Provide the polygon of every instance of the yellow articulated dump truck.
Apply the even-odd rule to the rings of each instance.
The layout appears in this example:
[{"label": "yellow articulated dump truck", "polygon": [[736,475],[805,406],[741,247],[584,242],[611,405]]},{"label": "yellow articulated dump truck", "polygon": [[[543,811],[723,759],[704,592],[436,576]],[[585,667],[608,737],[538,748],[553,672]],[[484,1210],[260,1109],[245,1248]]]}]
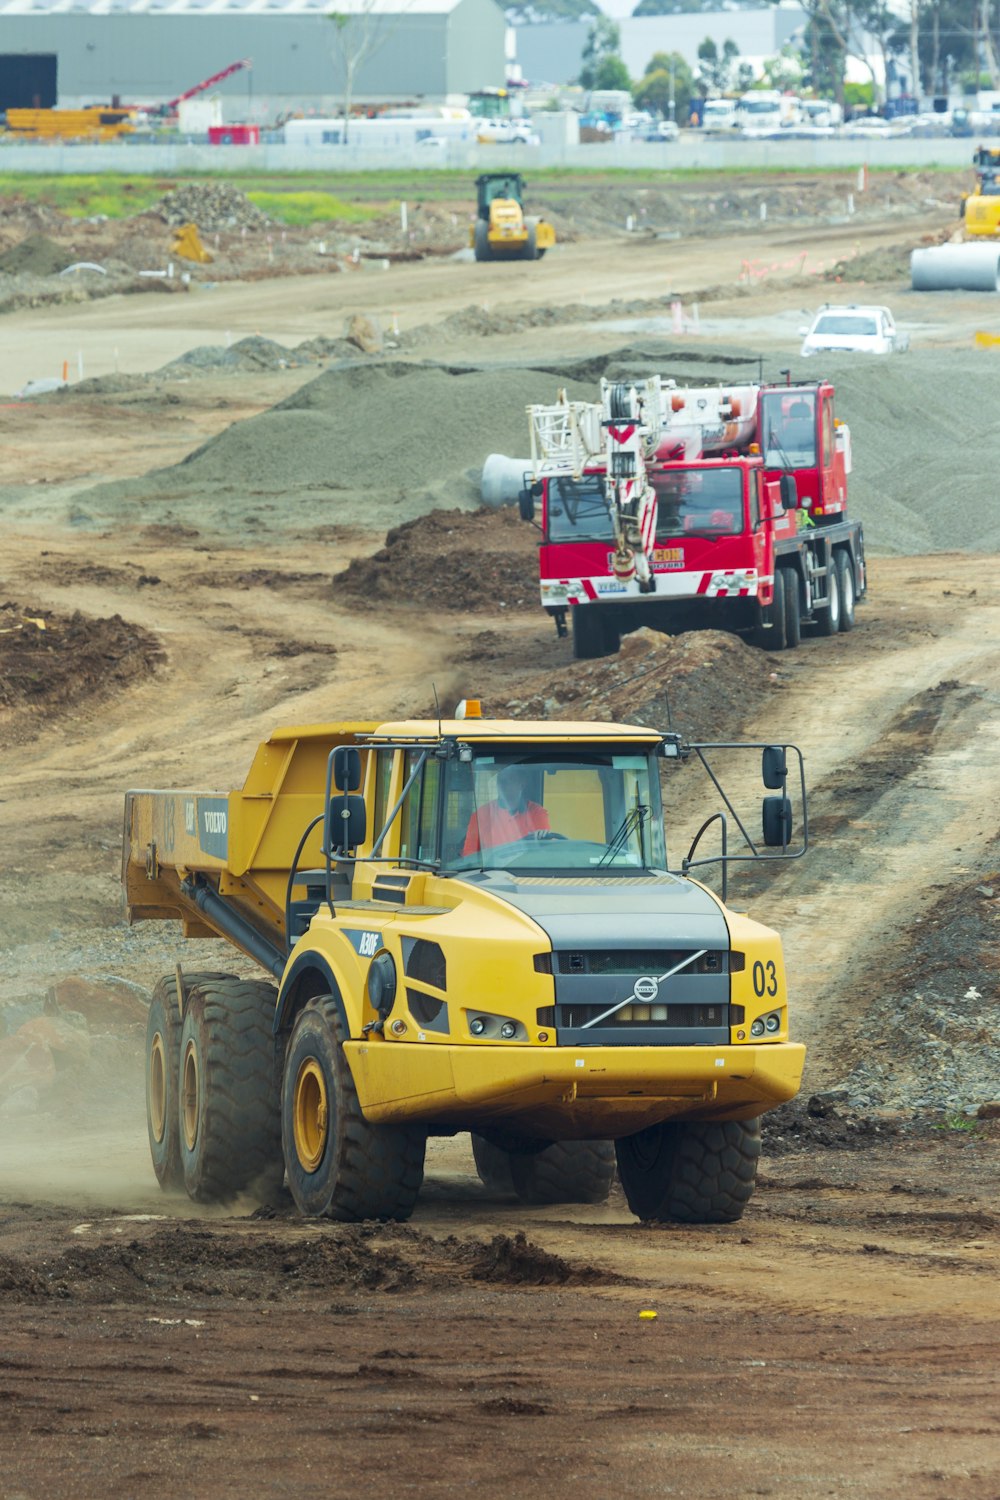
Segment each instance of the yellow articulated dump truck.
[{"label": "yellow articulated dump truck", "polygon": [[[690,745],[674,734],[619,724],[488,720],[470,702],[445,722],[343,723],[278,729],[259,747],[241,791],[131,791],[126,798],[122,881],[128,919],[179,919],[185,937],[225,939],[261,967],[266,979],[177,969],[156,984],[149,1010],[146,1059],[148,1134],[159,1183],[205,1201],[288,1188],[302,1214],[347,1220],[408,1218],[420,1191],[427,1137],[471,1132],[478,1173],[530,1203],[601,1202],[618,1174],[630,1207],[642,1220],[728,1223],[739,1218],[753,1191],[761,1114],[798,1091],[805,1048],[789,1040],[785,974],[778,935],[726,907],[726,872],[734,859],[798,858],[807,844],[803,759],[794,746]],[[677,869],[669,868],[660,788],[667,767],[693,757],[703,760],[727,808],[708,820]],[[710,763],[709,752],[738,747],[760,752],[765,795],[759,834],[732,807]],[[692,869],[722,861],[722,898],[691,877]],[[722,853],[696,857],[706,829],[719,824]],[[802,840],[794,847],[789,776],[802,805]],[[727,850],[730,820],[740,829],[740,854]]]}]

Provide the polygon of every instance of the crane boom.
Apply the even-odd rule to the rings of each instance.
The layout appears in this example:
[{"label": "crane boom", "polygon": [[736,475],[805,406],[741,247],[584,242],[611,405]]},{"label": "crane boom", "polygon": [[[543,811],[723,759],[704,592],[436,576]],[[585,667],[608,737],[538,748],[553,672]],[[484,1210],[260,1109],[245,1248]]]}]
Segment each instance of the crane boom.
[{"label": "crane boom", "polygon": [[196,84],[176,97],[168,101],[164,107],[168,111],[175,110],[180,103],[200,93],[240,71],[252,68],[252,59],[245,58],[237,61]]}]

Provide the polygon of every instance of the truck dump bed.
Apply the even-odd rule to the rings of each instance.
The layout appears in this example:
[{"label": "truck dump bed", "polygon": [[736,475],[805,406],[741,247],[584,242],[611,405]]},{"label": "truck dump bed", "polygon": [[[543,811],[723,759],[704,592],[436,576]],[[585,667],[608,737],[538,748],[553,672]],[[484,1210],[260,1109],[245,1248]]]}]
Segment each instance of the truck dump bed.
[{"label": "truck dump bed", "polygon": [[[323,810],[328,758],[336,745],[352,744],[378,726],[368,721],[277,729],[258,747],[243,788],[229,792],[133,790],[126,794],[122,876],[126,917],[129,923],[154,919],[181,920],[185,937],[226,937],[260,963],[269,948],[283,959],[287,951],[286,898],[289,875],[302,833]],[[298,863],[303,874],[322,864],[320,824],[309,834]],[[242,920],[246,930],[223,929],[214,918],[212,895],[224,898],[228,910]],[[363,765],[367,748],[359,746]],[[267,947],[255,944],[255,934]]]}]

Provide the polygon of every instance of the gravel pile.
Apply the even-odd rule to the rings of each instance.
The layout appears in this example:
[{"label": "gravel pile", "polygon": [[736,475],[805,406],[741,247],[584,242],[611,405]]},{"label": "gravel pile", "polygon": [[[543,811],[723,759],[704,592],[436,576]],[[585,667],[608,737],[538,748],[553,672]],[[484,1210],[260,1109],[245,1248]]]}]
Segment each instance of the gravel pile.
[{"label": "gravel pile", "polygon": [[0,254],[0,271],[9,275],[28,274],[41,277],[57,274],[74,261],[73,253],[65,247],[59,246],[45,234],[37,233],[31,235]]},{"label": "gravel pile", "polygon": [[203,231],[218,231],[245,228],[255,230],[267,227],[271,221],[240,191],[229,183],[186,183],[166,194],[152,209],[169,225],[176,226],[193,222]]}]

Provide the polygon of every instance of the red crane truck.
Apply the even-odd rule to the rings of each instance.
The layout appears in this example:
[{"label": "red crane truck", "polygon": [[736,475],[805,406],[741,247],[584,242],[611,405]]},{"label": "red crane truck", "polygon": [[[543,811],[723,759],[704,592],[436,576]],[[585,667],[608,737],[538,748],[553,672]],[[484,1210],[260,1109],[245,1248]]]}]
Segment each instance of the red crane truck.
[{"label": "red crane truck", "polygon": [[645,625],[671,632],[702,628],[730,629],[773,651],[795,647],[806,624],[827,635],[853,628],[855,606],[867,593],[862,525],[846,516],[851,455],[849,430],[834,417],[834,388],[826,381],[682,389],[656,376],[636,387],[603,382],[601,403],[571,403],[531,407],[532,465],[520,494],[521,516],[540,525],[541,602],[563,636],[570,617],[575,657],[592,658],[617,652],[622,634]]}]

